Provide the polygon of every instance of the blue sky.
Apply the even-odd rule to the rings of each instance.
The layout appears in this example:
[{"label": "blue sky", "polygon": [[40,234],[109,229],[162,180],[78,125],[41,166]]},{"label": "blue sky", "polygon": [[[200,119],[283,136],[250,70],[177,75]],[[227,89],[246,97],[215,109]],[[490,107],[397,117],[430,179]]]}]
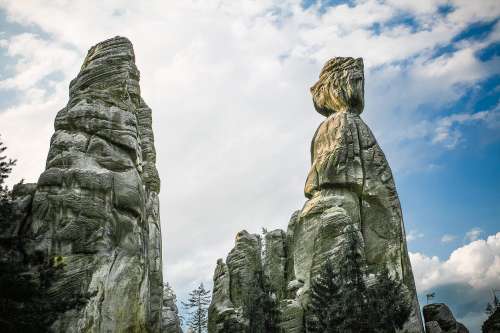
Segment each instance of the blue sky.
[{"label": "blue sky", "polygon": [[332,56],[363,56],[366,76],[366,106],[362,117],[373,130],[393,169],[404,213],[408,242],[419,292],[436,291],[436,300],[450,303],[457,316],[476,332],[483,317],[482,310],[490,287],[500,288],[500,108],[499,104],[500,60],[500,6],[497,1],[430,0],[424,1],[303,1],[299,0],[146,2],[124,1],[89,2],[77,1],[0,1],[0,132],[12,156],[20,159],[11,180],[36,181],[44,165],[56,112],[66,104],[69,81],[76,75],[89,46],[115,35],[125,35],[134,43],[143,96],[153,110],[159,171],[162,179],[161,207],[164,248],[164,274],[182,299],[199,280],[209,285],[217,257],[224,257],[233,244],[235,233],[242,229],[258,233],[261,227],[285,229],[290,215],[304,203],[303,187],[309,166],[309,143],[322,117],[314,112],[308,90],[315,81],[323,63]]}]

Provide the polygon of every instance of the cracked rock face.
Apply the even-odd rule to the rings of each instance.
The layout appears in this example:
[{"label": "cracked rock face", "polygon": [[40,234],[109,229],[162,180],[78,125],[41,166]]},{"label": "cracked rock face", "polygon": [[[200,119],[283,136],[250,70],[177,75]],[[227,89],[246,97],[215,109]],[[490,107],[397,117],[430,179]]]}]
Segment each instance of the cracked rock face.
[{"label": "cracked rock face", "polygon": [[260,236],[255,234],[251,234],[244,230],[236,234],[235,246],[228,255],[225,263],[220,259],[218,260],[213,279],[214,283],[211,306],[209,308],[209,321],[208,326],[209,332],[245,332],[246,323],[242,315],[244,301],[247,296],[252,290],[256,283],[260,285],[262,273],[262,259],[261,255],[262,247]]},{"label": "cracked rock face", "polygon": [[161,186],[155,164],[155,152],[151,120],[151,110],[140,97],[139,76],[132,45],[127,38],[116,37],[97,44],[89,50],[79,74],[70,84],[70,98],[67,105],[57,115],[45,171],[40,175],[32,206],[32,229],[36,251],[45,254],[58,270],[48,290],[51,300],[67,305],[59,314],[52,326],[52,331],[69,332],[133,332],[160,331],[162,299],[161,243],[158,194]]},{"label": "cracked rock face", "polygon": [[[368,265],[368,273],[377,273],[386,265],[392,275],[402,280],[408,298],[412,303],[413,311],[403,331],[421,333],[423,329],[412,271],[408,255],[401,209],[392,173],[384,154],[371,131],[360,117],[364,106],[364,79],[362,58],[333,58],[326,63],[321,72],[319,80],[311,89],[315,109],[326,118],[317,129],[311,144],[311,167],[305,185],[304,193],[308,199],[301,210],[294,213],[288,225],[287,232],[277,231],[268,234],[263,268],[259,267],[277,292],[281,316],[279,324],[282,332],[305,332],[303,316],[308,304],[311,281],[327,258],[334,258],[340,246],[346,239],[346,230],[353,230],[358,233],[361,240],[361,251]],[[215,309],[219,302],[233,302],[233,289],[217,296],[212,303]],[[233,287],[232,276],[224,275],[225,283]],[[255,269],[249,265],[238,270]],[[266,268],[266,263],[273,263]]]}]

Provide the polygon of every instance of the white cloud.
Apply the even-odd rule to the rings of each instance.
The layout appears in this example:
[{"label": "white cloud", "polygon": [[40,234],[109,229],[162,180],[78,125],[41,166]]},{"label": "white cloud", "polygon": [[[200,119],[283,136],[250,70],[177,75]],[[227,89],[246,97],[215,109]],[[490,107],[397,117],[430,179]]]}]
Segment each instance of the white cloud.
[{"label": "white cloud", "polygon": [[410,231],[406,236],[406,240],[409,242],[413,241],[417,239],[425,237],[424,236],[424,234],[415,230],[410,230]]},{"label": "white cloud", "polygon": [[[15,89],[25,91],[36,86],[45,78],[52,74],[57,73],[66,74],[65,79],[69,73],[75,70],[77,63],[81,60],[75,52],[63,46],[56,42],[44,40],[31,33],[23,33],[1,41],[0,47],[5,48],[8,56],[18,58],[14,70],[14,74],[10,77],[0,81],[0,89]],[[46,87],[55,84],[54,80],[44,83]]]},{"label": "white cloud", "polygon": [[476,122],[481,121],[485,121],[488,117],[488,111],[482,111],[475,113],[471,114],[465,113],[458,114],[454,114],[450,116],[444,117],[439,120],[437,128],[435,130],[435,135],[432,142],[441,144],[450,149],[455,148],[460,141],[462,137],[461,131],[453,126],[460,124]]},{"label": "white cloud", "polygon": [[[44,34],[1,35],[0,45],[15,62],[11,76],[1,76],[0,89],[20,94],[17,102],[0,112],[0,130],[12,156],[20,159],[11,181],[23,178],[35,182],[43,168],[56,112],[66,104],[69,80],[76,75],[87,49],[97,42],[115,35],[127,36],[134,44],[143,97],[153,110],[158,166],[162,180],[161,202],[165,275],[181,296],[198,279],[210,279],[217,257],[224,257],[232,245],[234,234],[243,228],[256,233],[262,227],[285,227],[291,213],[303,204],[303,185],[309,166],[309,142],[322,118],[313,109],[307,88],[315,82],[324,60],[336,55],[363,56],[366,64],[366,84],[367,106],[363,116],[376,133],[395,171],[414,169],[417,159],[427,166],[433,157],[429,147],[417,140],[432,141],[437,114],[426,118],[417,112],[419,106],[429,103],[438,106],[455,102],[469,87],[500,68],[495,60],[483,64],[473,54],[487,42],[461,43],[452,55],[432,58],[433,49],[447,43],[470,22],[500,14],[494,2],[488,2],[483,6],[456,2],[455,11],[446,18],[436,15],[441,1],[427,1],[414,4],[398,2],[361,1],[354,6],[336,6],[319,16],[316,6],[304,11],[300,0],[232,1],[107,1],[103,2],[71,1],[0,0],[0,6],[12,21],[30,28],[35,27]],[[373,23],[387,23],[403,11],[413,13],[426,28],[415,31],[402,25],[382,27],[379,35],[369,29]],[[400,144],[410,137],[416,140],[411,146]],[[488,42],[499,40],[498,34],[492,34]],[[452,120],[451,131],[460,121]]]},{"label": "white cloud", "polygon": [[441,239],[441,242],[446,243],[450,243],[457,239],[457,236],[449,234],[444,234]]},{"label": "white cloud", "polygon": [[465,236],[466,240],[470,241],[474,241],[478,239],[483,234],[483,230],[477,227],[474,227],[467,232]]},{"label": "white cloud", "polygon": [[435,302],[444,302],[452,308],[456,319],[466,325],[471,332],[479,332],[482,323],[485,319],[484,308],[490,294],[490,288],[500,288],[500,232],[483,239],[475,240],[453,251],[447,260],[442,260],[435,256],[430,256],[420,253],[409,253],[416,284],[417,291],[422,299],[427,292],[436,292]]},{"label": "white cloud", "polygon": [[420,253],[410,253],[410,261],[411,259],[417,289],[421,292],[443,285],[454,283],[465,283],[476,289],[485,288],[495,286],[500,286],[500,232],[485,239],[475,240],[453,251],[448,259],[444,261],[435,256],[430,257]]}]

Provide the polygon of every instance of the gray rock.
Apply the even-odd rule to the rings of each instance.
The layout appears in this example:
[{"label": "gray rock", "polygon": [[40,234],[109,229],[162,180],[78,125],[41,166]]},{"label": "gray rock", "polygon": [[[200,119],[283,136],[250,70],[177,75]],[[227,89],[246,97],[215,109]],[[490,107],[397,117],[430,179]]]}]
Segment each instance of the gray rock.
[{"label": "gray rock", "polygon": [[440,327],[438,322],[436,321],[425,322],[425,329],[426,333],[441,333],[443,332]]},{"label": "gray rock", "polygon": [[468,329],[461,323],[457,322],[451,311],[446,304],[440,303],[435,303],[433,304],[429,304],[423,307],[423,312],[427,333],[432,332],[455,333],[469,333]]},{"label": "gray rock", "polygon": [[286,264],[287,260],[286,247],[286,233],[282,230],[278,229],[266,233],[264,236],[264,248],[263,265],[264,279],[265,279],[269,289],[280,299],[284,298],[286,294],[286,288],[287,284],[286,277]]},{"label": "gray rock", "polygon": [[222,259],[219,259],[214,273],[213,282],[212,300],[208,310],[208,331],[212,333],[228,333],[232,332],[236,333],[240,332],[244,332],[244,321],[241,315],[241,308],[236,308],[231,299],[231,293],[230,276],[228,268]]},{"label": "gray rock", "polygon": [[49,303],[57,306],[53,311],[54,318],[50,330],[56,332],[159,332],[161,324],[162,298],[161,242],[158,193],[160,185],[155,163],[154,141],[151,125],[151,110],[140,97],[139,72],[135,65],[135,57],[132,45],[127,38],[116,37],[97,44],[89,50],[78,76],[70,83],[69,102],[57,115],[45,170],[40,176],[36,187],[29,185],[15,189],[31,209],[23,220],[26,235],[31,235],[24,245],[28,255],[40,254],[55,273],[47,279],[46,298]]},{"label": "gray rock", "polygon": [[311,89],[316,110],[328,118],[318,127],[311,144],[311,168],[305,184],[305,195],[309,198],[299,215],[294,232],[295,244],[290,250],[294,255],[294,273],[297,278],[304,280],[302,303],[307,303],[307,296],[311,278],[315,276],[318,269],[327,257],[335,256],[336,251],[345,238],[344,231],[349,224],[360,233],[363,248],[360,249],[368,264],[370,273],[377,273],[380,268],[386,265],[394,276],[401,278],[414,305],[412,315],[404,329],[409,332],[423,332],[412,271],[407,250],[401,209],[391,170],[381,149],[371,131],[359,116],[364,107],[364,80],[362,59],[344,58],[333,58],[327,62],[321,72],[319,81]]},{"label": "gray rock", "polygon": [[243,304],[243,299],[249,292],[252,284],[256,281],[260,281],[260,277],[262,273],[262,262],[261,257],[262,245],[260,236],[255,234],[251,234],[244,230],[236,235],[235,247],[230,252],[227,257],[226,261],[230,279],[229,278],[231,300],[235,307],[241,307]]},{"label": "gray rock", "polygon": [[214,283],[212,301],[209,310],[209,319],[208,328],[209,332],[235,332],[233,333],[244,332],[248,324],[242,315],[244,300],[255,286],[259,287],[262,280],[263,268],[261,254],[262,248],[262,244],[260,236],[255,234],[251,234],[244,230],[237,234],[234,247],[227,256],[225,264],[221,258],[217,262],[217,266],[214,275]]},{"label": "gray rock", "polygon": [[168,283],[164,286],[163,293],[162,321],[161,328],[163,333],[182,333],[182,331],[178,314],[178,309],[176,303],[176,296],[173,290]]}]

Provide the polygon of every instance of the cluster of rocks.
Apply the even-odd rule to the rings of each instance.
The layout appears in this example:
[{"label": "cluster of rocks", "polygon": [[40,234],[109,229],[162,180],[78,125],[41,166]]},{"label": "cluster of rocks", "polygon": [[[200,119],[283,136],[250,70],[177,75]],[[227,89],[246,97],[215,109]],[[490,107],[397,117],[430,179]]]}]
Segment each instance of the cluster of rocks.
[{"label": "cluster of rocks", "polygon": [[[182,333],[175,294],[169,285],[163,286],[159,205],[160,182],[155,163],[156,157],[152,127],[152,112],[141,97],[138,71],[132,44],[126,38],[116,37],[97,44],[89,50],[78,76],[70,83],[69,102],[57,115],[45,169],[36,184],[19,184],[14,187],[11,201],[2,204],[0,215],[0,284],[2,288],[1,306],[23,320],[15,322],[2,319],[1,331],[106,332],[153,332]],[[315,109],[326,118],[315,132],[311,147],[311,168],[305,184],[306,204],[293,214],[286,230],[273,230],[261,236],[242,231],[237,234],[234,247],[224,261],[219,259],[215,270],[212,302],[209,309],[209,332],[245,332],[250,324],[243,308],[248,296],[258,290],[262,295],[270,292],[277,309],[276,323],[282,333],[304,333],[305,311],[310,299],[311,282],[328,258],[335,260],[338,250],[346,241],[348,232],[357,232],[362,242],[362,252],[370,273],[378,273],[386,266],[392,275],[403,283],[408,301],[412,303],[412,313],[402,331],[410,333],[424,333],[407,249],[401,209],[392,174],[384,155],[370,130],[360,117],[364,104],[364,77],[362,59],[334,58],[326,63],[317,82],[311,89]],[[455,319],[445,304],[432,304],[423,308],[427,333],[467,333],[467,329]],[[492,333],[499,322],[497,309],[487,325]]]},{"label": "cluster of rocks", "polygon": [[[79,73],[71,82],[68,103],[57,115],[45,170],[40,176],[37,184],[25,184],[15,187],[9,216],[1,222],[3,253],[10,253],[10,259],[2,254],[2,261],[13,263],[17,260],[23,262],[24,270],[21,275],[44,291],[41,298],[51,316],[48,325],[53,332],[159,332],[163,323],[171,328],[170,320],[162,320],[162,313],[177,316],[169,294],[164,301],[163,288],[159,204],[160,181],[155,164],[156,157],[152,127],[152,112],[140,95],[139,76],[132,45],[127,38],[116,37],[97,44],[89,50]],[[170,328],[169,332],[181,331]]]},{"label": "cluster of rocks", "polygon": [[412,271],[408,255],[401,209],[392,173],[385,157],[372,132],[360,117],[364,104],[364,76],[362,59],[344,58],[332,58],[322,69],[319,80],[311,89],[315,109],[326,118],[320,125],[311,141],[311,168],[305,184],[305,195],[308,199],[302,209],[293,214],[286,230],[275,230],[267,233],[264,240],[265,256],[261,256],[261,239],[244,231],[238,233],[234,249],[229,254],[225,263],[219,259],[215,272],[213,298],[209,313],[210,333],[223,332],[226,326],[245,327],[245,320],[242,316],[242,304],[241,295],[245,294],[251,283],[262,274],[262,285],[271,286],[279,305],[279,325],[281,332],[304,333],[304,313],[309,301],[311,282],[329,257],[335,262],[336,253],[346,240],[347,232],[354,230],[362,240],[362,253],[368,265],[368,273],[377,273],[386,266],[392,276],[402,281],[408,301],[412,303],[412,312],[404,328],[403,332],[423,332],[423,328]]},{"label": "cluster of rocks", "polygon": [[435,303],[424,306],[423,311],[424,318],[425,322],[425,327],[426,333],[469,333],[468,329],[461,323],[456,321],[456,320],[448,306],[442,303]]}]

